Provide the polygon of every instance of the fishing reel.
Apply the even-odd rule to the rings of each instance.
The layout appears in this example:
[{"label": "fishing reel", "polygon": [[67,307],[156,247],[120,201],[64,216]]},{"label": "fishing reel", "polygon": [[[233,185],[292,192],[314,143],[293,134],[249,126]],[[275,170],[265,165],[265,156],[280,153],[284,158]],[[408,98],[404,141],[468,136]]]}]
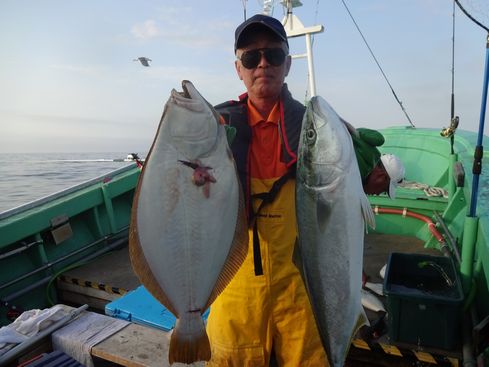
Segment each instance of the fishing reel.
[{"label": "fishing reel", "polygon": [[440,133],[441,136],[448,138],[452,137],[454,135],[457,128],[459,124],[459,118],[460,117],[456,116],[455,117],[451,119],[451,122],[449,127],[447,128],[443,128]]}]

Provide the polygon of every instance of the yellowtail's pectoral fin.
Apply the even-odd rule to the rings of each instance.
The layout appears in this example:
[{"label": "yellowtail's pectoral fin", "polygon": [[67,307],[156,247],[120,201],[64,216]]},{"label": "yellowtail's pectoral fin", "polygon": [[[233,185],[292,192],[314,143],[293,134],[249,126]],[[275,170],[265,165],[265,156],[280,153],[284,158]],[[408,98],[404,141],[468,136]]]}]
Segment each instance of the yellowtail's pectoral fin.
[{"label": "yellowtail's pectoral fin", "polygon": [[[373,211],[367,196],[362,192],[360,196],[361,196],[361,207],[362,215],[365,221],[365,223],[373,229],[375,229],[376,224],[375,221],[375,215]],[[366,225],[366,231],[368,232],[368,228]]]}]

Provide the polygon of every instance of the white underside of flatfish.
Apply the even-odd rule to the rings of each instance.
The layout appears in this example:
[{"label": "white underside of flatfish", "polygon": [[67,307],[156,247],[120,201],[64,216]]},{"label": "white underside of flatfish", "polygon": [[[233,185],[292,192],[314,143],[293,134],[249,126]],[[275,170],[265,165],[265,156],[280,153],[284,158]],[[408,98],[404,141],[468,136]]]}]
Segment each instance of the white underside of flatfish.
[{"label": "white underside of flatfish", "polygon": [[177,323],[170,343],[169,362],[190,362],[210,358],[209,344],[201,315],[228,283],[244,259],[248,241],[242,199],[234,161],[227,143],[224,127],[219,123],[217,114],[190,83],[183,81],[184,94],[173,91],[167,104],[150,152],[144,166],[137,188],[133,207],[130,240],[131,258],[134,270],[148,290],[177,317]]}]

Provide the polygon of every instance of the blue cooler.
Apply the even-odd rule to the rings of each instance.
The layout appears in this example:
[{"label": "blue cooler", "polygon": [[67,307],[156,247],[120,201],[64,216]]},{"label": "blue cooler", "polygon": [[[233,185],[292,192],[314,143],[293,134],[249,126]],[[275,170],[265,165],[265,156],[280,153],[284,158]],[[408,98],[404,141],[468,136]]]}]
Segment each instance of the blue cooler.
[{"label": "blue cooler", "polygon": [[[176,317],[168,310],[147,291],[144,286],[140,286],[114,301],[106,305],[105,310],[105,314],[109,316],[144,325],[168,331],[174,328]],[[202,315],[205,321],[209,313],[209,309]]]}]

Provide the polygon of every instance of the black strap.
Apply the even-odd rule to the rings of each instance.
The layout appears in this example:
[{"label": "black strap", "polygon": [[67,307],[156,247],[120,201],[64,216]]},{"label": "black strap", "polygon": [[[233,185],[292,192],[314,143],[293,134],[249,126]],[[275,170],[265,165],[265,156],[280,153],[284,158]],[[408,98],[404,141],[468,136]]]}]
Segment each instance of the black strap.
[{"label": "black strap", "polygon": [[262,263],[260,246],[258,233],[256,221],[255,221],[253,225],[253,252],[254,268],[255,276],[263,275],[263,270]]},{"label": "black strap", "polygon": [[287,172],[282,176],[274,182],[269,192],[260,193],[252,195],[252,198],[261,199],[262,201],[256,212],[252,213],[251,223],[253,227],[253,248],[254,270],[256,276],[263,275],[263,271],[261,253],[256,219],[260,212],[264,206],[270,203],[274,200],[281,188],[289,178],[293,176],[294,170],[293,168],[289,168]]}]

